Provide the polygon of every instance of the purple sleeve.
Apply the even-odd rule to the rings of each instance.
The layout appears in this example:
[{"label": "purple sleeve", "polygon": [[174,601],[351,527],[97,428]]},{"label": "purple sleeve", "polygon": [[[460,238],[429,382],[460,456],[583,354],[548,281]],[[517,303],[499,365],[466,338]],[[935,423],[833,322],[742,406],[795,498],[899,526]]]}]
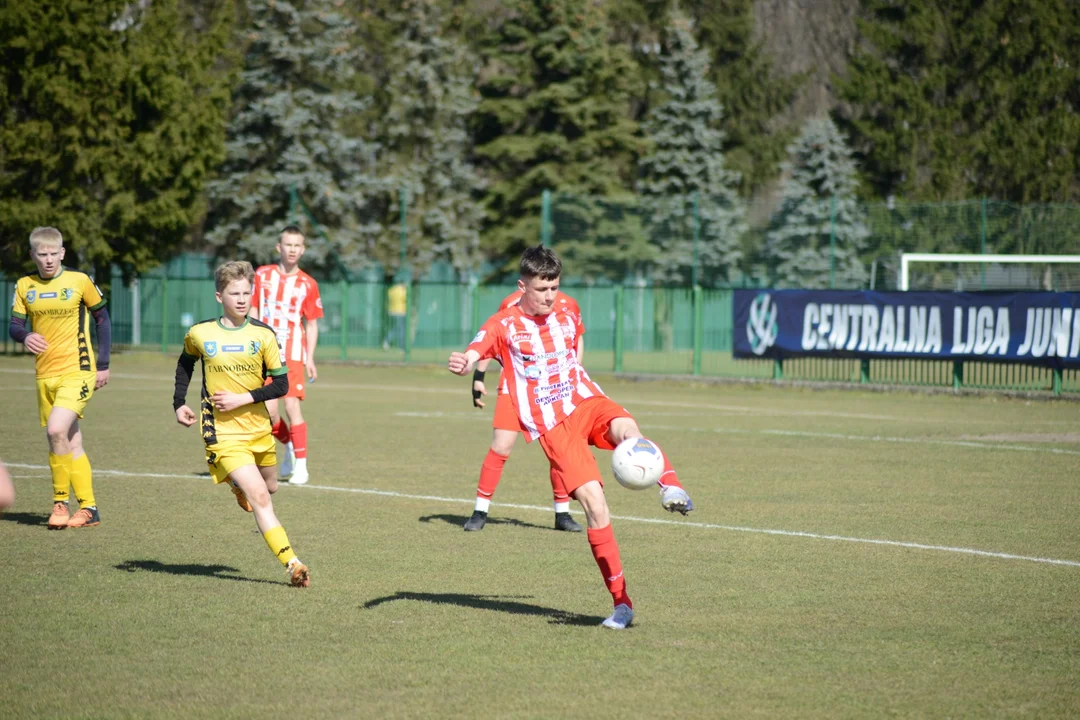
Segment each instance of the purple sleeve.
[{"label": "purple sleeve", "polygon": [[9,336],[13,338],[16,342],[25,343],[25,339],[30,333],[27,329],[27,323],[26,319],[12,316],[9,325]]},{"label": "purple sleeve", "polygon": [[98,345],[97,370],[107,370],[109,366],[111,347],[111,321],[106,307],[102,307],[91,312],[96,322]]}]

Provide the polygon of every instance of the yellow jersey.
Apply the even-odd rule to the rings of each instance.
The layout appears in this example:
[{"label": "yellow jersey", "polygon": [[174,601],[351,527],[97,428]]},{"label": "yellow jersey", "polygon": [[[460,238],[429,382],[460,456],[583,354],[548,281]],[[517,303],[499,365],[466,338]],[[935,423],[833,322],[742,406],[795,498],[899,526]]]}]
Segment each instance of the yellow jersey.
[{"label": "yellow jersey", "polygon": [[201,434],[206,445],[212,445],[225,440],[233,441],[254,439],[270,432],[269,414],[264,403],[248,404],[226,412],[216,410],[212,401],[213,394],[223,390],[232,393],[249,392],[263,387],[266,377],[286,374],[288,369],[281,364],[281,353],[273,329],[260,321],[249,318],[238,328],[225,327],[219,318],[194,324],[185,336],[183,354],[201,360],[202,376],[201,401]]},{"label": "yellow jersey", "polygon": [[97,310],[106,304],[100,291],[87,274],[63,267],[54,278],[42,279],[37,273],[22,277],[17,281],[11,313],[16,317],[29,320],[33,332],[42,335],[48,344],[47,349],[36,356],[36,374],[38,378],[51,378],[79,371],[95,371],[95,355],[90,339],[90,311]]},{"label": "yellow jersey", "polygon": [[399,283],[392,286],[388,291],[388,314],[393,315],[405,316],[407,308],[407,286],[403,283]]}]

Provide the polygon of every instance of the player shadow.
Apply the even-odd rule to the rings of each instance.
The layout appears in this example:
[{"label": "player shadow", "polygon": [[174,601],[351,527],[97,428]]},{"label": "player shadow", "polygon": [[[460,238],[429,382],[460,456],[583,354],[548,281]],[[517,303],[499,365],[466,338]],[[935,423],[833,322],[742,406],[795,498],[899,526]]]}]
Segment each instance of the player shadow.
[{"label": "player shadow", "polygon": [[253,583],[281,585],[286,583],[262,579],[250,578],[223,573],[239,573],[238,569],[223,565],[191,564],[168,564],[152,560],[129,560],[116,565],[115,569],[133,573],[137,571],[160,572],[168,574],[207,577]]},{"label": "player shadow", "polygon": [[[450,514],[435,514],[419,517],[419,522],[429,523],[435,521],[441,521],[454,526],[461,528],[470,516]],[[535,524],[512,518],[507,518],[493,517],[489,515],[485,525],[506,525],[526,528],[545,529],[555,531],[554,527],[544,526]]]},{"label": "player shadow", "polygon": [[517,615],[529,615],[549,618],[549,624],[580,626],[598,626],[605,618],[601,616],[590,616],[518,601],[512,598],[527,598],[532,596],[507,596],[399,591],[395,594],[370,600],[363,605],[363,609],[372,609],[382,604],[400,600],[408,600],[494,611]]},{"label": "player shadow", "polygon": [[0,519],[25,525],[32,526],[43,526],[47,525],[48,519],[48,515],[44,513],[12,512],[0,512]]}]

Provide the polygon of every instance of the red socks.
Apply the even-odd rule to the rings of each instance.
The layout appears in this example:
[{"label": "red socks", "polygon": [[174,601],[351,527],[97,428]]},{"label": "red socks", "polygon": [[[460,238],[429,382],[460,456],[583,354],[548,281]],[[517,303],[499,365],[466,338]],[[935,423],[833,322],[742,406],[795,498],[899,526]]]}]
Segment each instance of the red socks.
[{"label": "red socks", "polygon": [[666,454],[661,451],[664,459],[664,469],[658,484],[662,487],[672,486],[682,488],[682,486],[678,479],[677,475]]},{"label": "red socks", "polygon": [[497,453],[490,448],[483,462],[480,474],[477,495],[487,499],[491,498],[501,478],[504,466],[509,456],[504,456]]},{"label": "red socks", "polygon": [[602,574],[605,584],[612,596],[614,605],[625,604],[632,608],[632,603],[626,592],[623,572],[618,548],[611,524],[601,529],[588,528],[587,532],[588,538],[594,558]]},{"label": "red socks", "polygon": [[306,458],[307,432],[306,423],[292,425],[289,431],[293,444],[294,456],[298,459]]},{"label": "red socks", "polygon": [[272,427],[272,435],[277,439],[284,444],[287,444],[291,439],[290,429],[283,419],[279,418],[278,422]]}]

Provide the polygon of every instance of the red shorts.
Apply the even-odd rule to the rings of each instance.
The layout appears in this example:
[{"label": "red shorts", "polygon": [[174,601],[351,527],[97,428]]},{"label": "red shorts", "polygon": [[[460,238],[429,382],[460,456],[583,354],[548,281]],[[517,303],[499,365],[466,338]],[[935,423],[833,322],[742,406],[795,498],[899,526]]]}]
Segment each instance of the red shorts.
[{"label": "red shorts", "polygon": [[607,397],[598,396],[587,400],[577,407],[567,419],[540,437],[540,442],[553,468],[562,479],[567,493],[573,495],[575,490],[590,481],[598,481],[603,485],[603,478],[589,445],[606,450],[615,450],[605,436],[612,420],[622,417],[633,417],[628,411]]},{"label": "red shorts", "polygon": [[497,397],[492,427],[499,430],[507,430],[515,432],[521,432],[521,427],[517,412],[515,409],[510,394],[499,393]]},{"label": "red shorts", "polygon": [[[286,364],[288,371],[289,390],[284,397],[294,397],[304,401],[305,398],[305,366],[303,362],[289,360]],[[273,380],[272,376],[265,380],[264,386],[271,384]]]}]

